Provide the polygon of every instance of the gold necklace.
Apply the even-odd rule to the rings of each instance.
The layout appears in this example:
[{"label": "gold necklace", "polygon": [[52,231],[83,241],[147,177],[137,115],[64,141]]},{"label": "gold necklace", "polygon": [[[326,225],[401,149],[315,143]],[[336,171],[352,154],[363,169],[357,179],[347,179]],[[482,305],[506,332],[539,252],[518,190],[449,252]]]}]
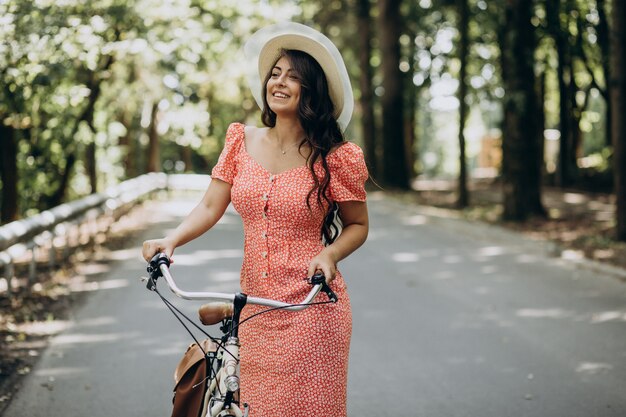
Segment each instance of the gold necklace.
[{"label": "gold necklace", "polygon": [[302,142],[294,142],[294,143],[290,145],[286,148],[283,149],[280,145],[279,145],[282,155],[285,155],[289,149]]},{"label": "gold necklace", "polygon": [[286,155],[287,151],[293,147],[299,144],[301,144],[303,139],[300,140],[293,143],[289,145],[285,148],[283,148],[279,142],[279,138],[274,135],[278,144],[280,151],[282,155]]}]

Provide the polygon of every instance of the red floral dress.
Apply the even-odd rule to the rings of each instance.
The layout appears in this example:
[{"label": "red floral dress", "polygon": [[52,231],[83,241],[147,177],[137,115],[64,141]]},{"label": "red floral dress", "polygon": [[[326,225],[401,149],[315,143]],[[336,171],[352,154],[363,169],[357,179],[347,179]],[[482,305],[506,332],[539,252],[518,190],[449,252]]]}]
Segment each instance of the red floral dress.
[{"label": "red floral dress", "polygon": [[[244,323],[240,328],[241,350],[241,398],[251,406],[251,417],[345,417],[348,358],[352,324],[350,304],[343,278],[339,272],[331,285],[339,298],[339,303],[314,306],[299,312],[278,311],[262,314]],[[241,278],[241,290],[248,295],[290,302],[300,302],[311,289],[305,280],[310,260],[322,250],[321,227],[325,212],[313,200],[310,211],[305,202],[313,183],[309,167],[303,166],[278,173],[270,173],[246,152],[244,138],[244,124],[232,124],[227,131],[225,146],[211,176],[232,184],[231,201],[243,220],[245,241]],[[348,141],[326,157],[330,172],[329,194],[332,201],[366,201],[364,185],[368,175],[361,149]],[[249,305],[244,308],[242,319],[266,308]],[[321,175],[321,166],[318,162],[314,169]]]}]

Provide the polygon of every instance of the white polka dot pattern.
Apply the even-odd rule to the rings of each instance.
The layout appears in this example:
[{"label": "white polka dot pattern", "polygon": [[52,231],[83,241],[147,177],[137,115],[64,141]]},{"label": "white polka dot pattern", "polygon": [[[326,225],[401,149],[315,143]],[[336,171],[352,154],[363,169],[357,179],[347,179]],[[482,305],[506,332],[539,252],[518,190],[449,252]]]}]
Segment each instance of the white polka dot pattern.
[{"label": "white polka dot pattern", "polygon": [[[339,303],[314,306],[300,312],[274,311],[254,318],[241,326],[241,399],[251,405],[250,417],[309,417],[314,416],[345,417],[348,356],[352,324],[350,305],[344,280],[339,272],[331,285],[339,298]],[[309,168],[302,166],[277,174],[270,173],[247,154],[244,142],[244,124],[232,124],[228,130],[224,149],[211,175],[232,184],[231,197],[233,205],[242,217],[245,237],[241,282],[242,291],[249,295],[293,302],[301,301],[311,288],[305,280],[310,260],[323,249],[320,232],[325,210],[311,200],[311,211],[304,201],[313,184]],[[361,149],[352,143],[346,143],[329,155],[327,161],[331,175],[329,194],[333,201],[365,201],[364,183],[368,176]],[[248,305],[242,315],[244,319],[264,308]],[[321,166],[318,162],[314,168],[321,176]]]}]

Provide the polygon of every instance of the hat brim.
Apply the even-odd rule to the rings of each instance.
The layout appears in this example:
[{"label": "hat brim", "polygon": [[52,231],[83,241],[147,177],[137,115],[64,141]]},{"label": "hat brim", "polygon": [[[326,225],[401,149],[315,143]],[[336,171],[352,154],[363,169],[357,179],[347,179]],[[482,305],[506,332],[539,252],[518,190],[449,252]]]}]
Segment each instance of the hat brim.
[{"label": "hat brim", "polygon": [[342,130],[346,128],[352,115],[354,104],[354,100],[350,81],[346,67],[341,55],[333,43],[325,36],[319,32],[304,25],[292,22],[285,22],[266,27],[256,32],[246,43],[244,47],[244,53],[246,58],[258,64],[256,70],[249,71],[248,80],[253,96],[259,107],[263,109],[262,82],[279,57],[281,49],[299,50],[311,55],[321,66],[325,74],[329,88],[329,94],[335,108],[335,117]]}]

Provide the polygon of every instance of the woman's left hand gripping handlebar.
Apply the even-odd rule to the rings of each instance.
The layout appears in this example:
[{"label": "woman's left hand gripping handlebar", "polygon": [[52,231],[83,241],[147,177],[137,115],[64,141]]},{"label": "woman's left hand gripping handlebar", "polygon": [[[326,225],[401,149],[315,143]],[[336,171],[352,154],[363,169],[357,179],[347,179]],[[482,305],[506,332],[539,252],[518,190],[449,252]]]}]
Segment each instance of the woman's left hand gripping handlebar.
[{"label": "woman's left hand gripping handlebar", "polygon": [[171,263],[173,263],[172,257],[175,247],[175,245],[170,240],[166,238],[158,239],[147,240],[143,242],[142,251],[142,255],[145,260],[149,262],[152,258],[152,257],[158,253],[164,253],[169,258]]}]

